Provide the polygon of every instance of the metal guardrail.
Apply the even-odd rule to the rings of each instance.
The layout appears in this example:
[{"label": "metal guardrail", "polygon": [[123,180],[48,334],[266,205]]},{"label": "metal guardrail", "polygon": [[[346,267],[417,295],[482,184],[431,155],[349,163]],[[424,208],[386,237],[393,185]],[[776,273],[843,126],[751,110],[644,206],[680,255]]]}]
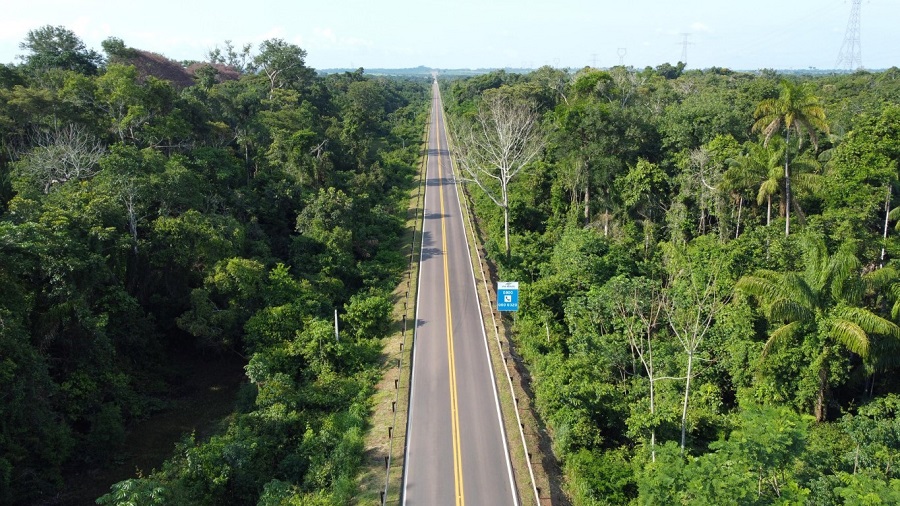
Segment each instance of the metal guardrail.
[{"label": "metal guardrail", "polygon": [[[405,294],[402,335],[400,347],[397,356],[397,379],[395,379],[395,396],[392,402],[393,422],[388,429],[389,447],[388,454],[385,458],[385,479],[384,488],[381,492],[380,505],[385,506],[389,503],[390,472],[393,461],[394,438],[398,435],[396,430],[400,399],[400,382],[404,368],[403,360],[404,350],[407,346],[407,313],[409,309],[412,266],[415,259],[416,239],[421,237],[419,226],[423,211],[423,181],[427,165],[427,154],[423,160],[423,164],[417,189],[416,204],[417,211],[410,248]],[[513,407],[529,473],[536,504],[540,506],[540,493],[536,483],[531,457],[524,432],[524,427],[518,409],[518,404],[508,364],[504,359],[503,365],[513,403]],[[491,307],[491,317],[498,349],[503,354],[502,345],[499,334],[499,328],[495,317],[484,267],[484,260],[480,255],[476,246],[479,266],[486,296]],[[467,222],[474,244],[478,244],[467,199],[461,199],[464,203]],[[425,137],[427,140],[431,127],[430,120],[426,129]],[[407,367],[411,367],[412,350],[408,349],[410,358]],[[402,494],[398,496],[397,503],[401,502]],[[406,429],[402,435],[405,439]]]},{"label": "metal guardrail", "polygon": [[[480,255],[471,211],[468,204],[468,194],[466,199],[460,198],[461,203],[465,207],[464,212],[475,250],[484,287],[485,295],[488,299],[493,327],[498,350],[502,357],[503,351],[499,333],[499,327],[496,320],[494,311],[495,305],[491,298],[491,291],[488,286],[484,268],[485,259]],[[510,396],[512,400],[512,406],[516,416],[517,425],[523,448],[536,504],[541,506],[540,491],[537,486],[532,463],[525,436],[523,423],[519,413],[518,402],[512,380],[512,376],[507,362],[504,357],[503,365],[506,378],[508,383]],[[447,133],[448,148],[452,154],[452,137]],[[453,163],[451,155],[451,164]]]},{"label": "metal guardrail", "polygon": [[[511,375],[507,361],[504,358],[503,365],[506,378],[509,386],[509,390],[513,403],[513,410],[516,416],[518,430],[521,438],[536,504],[540,506],[540,493],[537,486],[530,454],[524,432],[524,425],[519,414],[518,403],[518,398],[516,397]],[[499,327],[495,318],[494,303],[490,300],[491,292],[488,286],[484,268],[484,260],[481,256],[476,245],[476,253],[486,296],[488,297],[488,302],[491,307],[491,318],[498,349],[502,356],[503,350],[499,334]],[[468,198],[461,199],[464,203],[468,226],[472,236],[473,244],[478,244],[475,235],[475,231],[470,210],[468,204]]]}]

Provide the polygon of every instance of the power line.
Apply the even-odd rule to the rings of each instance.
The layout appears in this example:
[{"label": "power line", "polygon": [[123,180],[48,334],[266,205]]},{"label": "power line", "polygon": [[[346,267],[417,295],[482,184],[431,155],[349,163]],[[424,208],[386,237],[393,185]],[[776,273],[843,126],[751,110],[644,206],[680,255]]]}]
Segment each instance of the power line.
[{"label": "power line", "polygon": [[848,22],[844,39],[835,66],[837,68],[846,68],[851,71],[862,68],[861,51],[861,46],[860,42],[861,34],[861,24],[860,20],[861,0],[853,0],[850,17]]},{"label": "power line", "polygon": [[734,44],[727,50],[726,56],[734,58],[751,56],[762,60],[756,64],[763,68],[777,64],[770,58],[779,57],[809,58],[806,54],[791,52],[795,46],[801,46],[809,40],[821,39],[821,27],[846,14],[842,5],[844,2],[837,0],[829,0],[819,3],[815,8],[804,10],[802,14],[795,17],[785,17],[773,19],[773,25],[757,32],[752,39],[735,39]]}]

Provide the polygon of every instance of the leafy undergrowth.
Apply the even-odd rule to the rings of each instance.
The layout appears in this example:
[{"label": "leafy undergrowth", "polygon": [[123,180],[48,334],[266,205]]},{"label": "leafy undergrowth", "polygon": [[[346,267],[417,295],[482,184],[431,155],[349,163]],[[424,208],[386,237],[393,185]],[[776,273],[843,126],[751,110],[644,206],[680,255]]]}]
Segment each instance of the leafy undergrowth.
[{"label": "leafy undergrowth", "polygon": [[111,485],[120,481],[150,474],[161,466],[171,454],[176,444],[185,436],[193,433],[202,441],[224,428],[230,415],[234,412],[240,387],[247,384],[242,360],[234,356],[211,357],[192,357],[188,360],[182,360],[176,366],[178,370],[174,389],[166,400],[166,408],[131,427],[126,435],[122,451],[112,464],[98,469],[77,468],[63,476],[67,486],[66,491],[44,505],[76,505],[92,503],[96,498],[108,492]]}]

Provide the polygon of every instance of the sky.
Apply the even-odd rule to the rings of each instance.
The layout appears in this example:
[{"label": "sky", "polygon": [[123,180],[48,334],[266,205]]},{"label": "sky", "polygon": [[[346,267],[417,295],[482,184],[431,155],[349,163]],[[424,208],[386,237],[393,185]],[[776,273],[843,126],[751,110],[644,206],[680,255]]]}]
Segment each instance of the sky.
[{"label": "sky", "polygon": [[[102,53],[101,42],[109,36],[121,38],[127,46],[159,53],[176,60],[203,60],[208,52],[230,40],[238,47],[277,37],[307,50],[307,64],[315,68],[401,68],[421,66],[436,68],[531,68],[548,65],[560,68],[607,67],[622,63],[639,68],[681,61],[686,49],[687,68],[725,67],[737,70],[835,68],[851,15],[853,0],[682,0],[678,2],[657,0],[454,0],[448,1],[420,0],[215,0],[0,0],[0,63],[19,63],[20,45],[29,31],[45,25],[64,26],[77,34],[88,47]],[[861,0],[860,43],[863,68],[878,69],[900,66],[900,0]]]}]

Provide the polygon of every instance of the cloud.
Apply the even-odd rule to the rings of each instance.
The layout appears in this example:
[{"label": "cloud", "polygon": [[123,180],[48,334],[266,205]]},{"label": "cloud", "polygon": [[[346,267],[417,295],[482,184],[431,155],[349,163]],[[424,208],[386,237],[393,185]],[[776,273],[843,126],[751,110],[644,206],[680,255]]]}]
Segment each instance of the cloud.
[{"label": "cloud", "polygon": [[712,32],[712,30],[705,23],[697,21],[691,24],[691,30],[695,32]]},{"label": "cloud", "polygon": [[101,41],[113,35],[112,28],[109,23],[100,22],[88,16],[79,16],[65,26],[70,29],[86,42],[91,41]]},{"label": "cloud", "polygon": [[36,28],[40,26],[40,22],[32,19],[1,18],[0,21],[0,40],[19,41],[23,40],[28,31]]},{"label": "cloud", "polygon": [[278,38],[283,39],[285,36],[285,31],[284,27],[280,26],[275,26],[253,38],[259,42],[263,41]]},{"label": "cloud", "polygon": [[331,27],[315,27],[313,31],[312,35],[307,41],[310,46],[314,48],[325,48],[332,49],[341,48],[345,49],[350,48],[370,48],[374,46],[374,42],[368,39],[354,36],[348,36],[338,35]]},{"label": "cloud", "polygon": [[353,47],[371,47],[374,45],[372,41],[366,39],[354,37],[346,37],[341,39],[341,43],[346,46]]},{"label": "cloud", "polygon": [[333,44],[337,42],[337,38],[332,28],[321,28],[317,27],[313,29],[313,35],[316,40],[320,42],[324,42]]}]

